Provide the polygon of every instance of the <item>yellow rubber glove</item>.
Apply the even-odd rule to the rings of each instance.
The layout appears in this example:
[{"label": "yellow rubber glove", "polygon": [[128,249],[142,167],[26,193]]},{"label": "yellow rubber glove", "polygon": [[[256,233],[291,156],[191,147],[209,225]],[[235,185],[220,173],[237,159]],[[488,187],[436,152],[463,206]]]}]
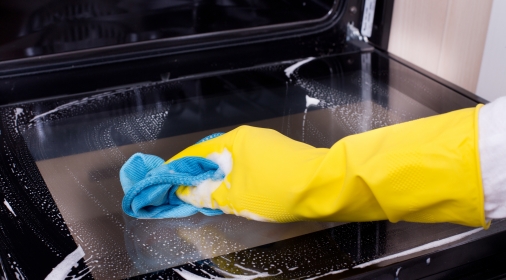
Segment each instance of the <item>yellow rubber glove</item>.
[{"label": "yellow rubber glove", "polygon": [[223,182],[211,182],[194,187],[180,186],[176,193],[179,198],[198,207],[208,207],[255,220],[277,222],[289,222],[307,220],[330,221],[370,221],[387,219],[393,222],[404,221],[433,223],[438,222],[449,222],[471,226],[487,226],[484,213],[484,198],[481,181],[477,137],[477,125],[479,107],[471,108],[382,128],[343,138],[329,149],[317,148],[288,138],[274,130],[242,126],[216,138],[191,146],[175,156],[171,160],[187,156],[197,156],[206,157],[218,163],[227,175]]}]

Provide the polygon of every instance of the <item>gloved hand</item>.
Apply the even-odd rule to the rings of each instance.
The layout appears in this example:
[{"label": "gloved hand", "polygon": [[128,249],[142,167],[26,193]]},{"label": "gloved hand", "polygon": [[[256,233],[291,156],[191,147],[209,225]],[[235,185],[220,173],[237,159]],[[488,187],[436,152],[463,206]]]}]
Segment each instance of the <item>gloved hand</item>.
[{"label": "gloved hand", "polygon": [[478,107],[480,106],[382,128],[343,138],[328,149],[315,147],[287,138],[274,130],[242,126],[216,138],[191,146],[172,158],[168,162],[188,156],[205,157],[217,163],[225,174],[224,181],[209,180],[197,186],[180,186],[175,193],[180,199],[195,206],[221,210],[226,213],[233,214],[260,221],[287,222],[307,220],[330,221],[370,221],[379,220],[423,222],[449,222],[472,226],[486,226],[477,141],[477,123]]}]

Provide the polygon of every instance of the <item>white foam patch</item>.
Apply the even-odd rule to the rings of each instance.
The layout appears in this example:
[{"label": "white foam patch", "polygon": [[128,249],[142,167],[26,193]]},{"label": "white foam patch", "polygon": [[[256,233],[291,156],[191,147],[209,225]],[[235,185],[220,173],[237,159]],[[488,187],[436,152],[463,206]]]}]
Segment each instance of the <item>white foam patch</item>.
[{"label": "white foam patch", "polygon": [[88,97],[83,98],[79,100],[75,100],[56,107],[56,108],[53,109],[40,114],[33,117],[29,122],[35,121],[36,120],[59,111],[70,108],[74,106],[77,106],[82,105],[94,100],[99,100],[103,98],[112,94],[112,92],[107,92],[99,94]]},{"label": "white foam patch", "polygon": [[17,216],[13,209],[7,200],[6,201],[5,198],[3,203],[10,212],[15,216]]},{"label": "white foam patch", "polygon": [[216,209],[213,205],[211,194],[221,185],[222,181],[216,181],[209,179],[197,185],[197,186],[192,189],[188,196],[178,195],[179,198],[185,202],[199,207],[203,207],[207,208]]},{"label": "white foam patch", "polygon": [[[178,195],[179,198],[185,202],[196,206],[209,208],[216,209],[213,205],[211,195],[221,184],[223,180],[219,181],[207,179],[192,189],[189,195],[185,196],[181,195]],[[228,174],[232,171],[233,162],[231,154],[225,147],[221,153],[216,152],[207,156],[207,160],[208,159],[218,164],[219,168],[224,172],[226,182]]]},{"label": "white foam patch", "polygon": [[56,280],[65,279],[67,276],[71,271],[72,267],[74,267],[78,265],[78,261],[82,258],[83,258],[85,254],[81,246],[77,246],[79,247],[71,253],[60,263],[51,271],[51,273],[46,276],[45,280]]},{"label": "white foam patch", "polygon": [[315,59],[314,57],[310,57],[306,59],[298,62],[290,66],[284,70],[285,74],[289,79],[292,74],[293,76],[293,72],[298,68],[304,64],[305,64]]},{"label": "white foam patch", "polygon": [[229,190],[231,186],[227,179],[228,174],[232,171],[233,163],[232,155],[225,147],[221,153],[216,152],[209,155],[206,158],[218,164],[220,169],[225,173],[225,179],[219,181],[208,179],[199,184],[195,187],[191,189],[190,193],[186,195],[177,194],[179,198],[185,202],[199,207],[203,207],[213,209],[219,209],[228,214],[234,214],[252,220],[267,222],[274,222],[274,221],[251,212],[247,210],[237,211],[226,206],[215,205],[211,197],[212,193],[224,182]]},{"label": "white foam patch", "polygon": [[[413,248],[399,253],[393,254],[388,256],[363,263],[352,268],[362,268],[389,260],[405,256],[412,254],[430,249],[439,247],[459,240],[483,230],[483,228],[478,228],[473,230],[469,231],[456,235],[436,241],[428,243],[424,245]],[[430,259],[429,262],[430,264]]]},{"label": "white foam patch", "polygon": [[315,106],[319,104],[320,102],[320,100],[316,98],[311,97],[307,95],[306,96],[306,107],[304,111],[302,126],[302,142],[304,142],[305,138],[305,126],[307,113],[310,106]]},{"label": "white foam patch", "polygon": [[306,96],[306,107],[315,106],[319,104],[320,102],[320,100],[316,98],[311,97],[307,95]]},{"label": "white foam patch", "polygon": [[231,154],[228,150],[228,149],[224,148],[224,150],[220,153],[215,152],[207,156],[207,160],[208,159],[214,162],[219,165],[219,168],[224,172],[226,176],[231,172],[233,163]]},{"label": "white foam patch", "polygon": [[15,125],[14,127],[16,131],[17,132],[19,133],[17,126],[18,128],[18,117],[22,115],[24,112],[25,111],[21,108],[15,108],[14,110],[15,118],[14,123],[15,121]]}]

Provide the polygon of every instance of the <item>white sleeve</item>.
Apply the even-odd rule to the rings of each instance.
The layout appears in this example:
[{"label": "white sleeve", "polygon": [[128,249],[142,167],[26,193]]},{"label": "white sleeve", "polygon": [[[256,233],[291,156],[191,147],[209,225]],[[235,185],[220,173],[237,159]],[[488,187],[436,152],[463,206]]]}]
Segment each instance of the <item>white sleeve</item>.
[{"label": "white sleeve", "polygon": [[502,97],[481,108],[478,118],[479,132],[479,149],[482,180],[484,190],[485,202],[485,215],[487,219],[493,219],[506,218],[506,97]]}]

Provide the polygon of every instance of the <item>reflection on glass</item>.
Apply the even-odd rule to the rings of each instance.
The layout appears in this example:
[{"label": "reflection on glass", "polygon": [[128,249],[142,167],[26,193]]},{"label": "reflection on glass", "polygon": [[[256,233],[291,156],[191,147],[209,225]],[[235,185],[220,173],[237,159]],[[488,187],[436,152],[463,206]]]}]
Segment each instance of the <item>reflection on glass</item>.
[{"label": "reflection on glass", "polygon": [[[87,263],[96,279],[123,278],[147,273],[198,260],[211,258],[218,263],[217,257],[246,249],[337,226],[337,223],[322,223],[312,222],[284,224],[260,223],[229,215],[210,217],[199,215],[181,219],[139,220],[126,216],[121,209],[122,192],[118,174],[120,167],[136,151],[168,158],[189,145],[214,132],[226,132],[242,124],[247,124],[275,129],[294,139],[319,147],[329,147],[343,136],[442,112],[430,106],[431,94],[429,90],[420,102],[415,92],[407,93],[384,83],[394,79],[395,73],[372,70],[371,65],[378,57],[359,54],[311,61],[289,74],[282,71],[290,65],[282,64],[220,76],[166,83],[98,95],[45,109],[39,107],[35,117],[24,130],[24,137],[44,179],[75,240],[85,250]],[[361,226],[348,235],[336,228],[332,234],[339,237],[339,253],[349,247],[358,248],[345,266],[409,248],[399,241],[408,233],[426,230],[428,234],[408,244],[420,244],[466,230],[462,227],[450,225],[423,226],[399,223],[395,225],[381,226],[373,224],[370,230],[363,226],[363,234],[369,231],[374,235],[362,243],[360,238]],[[456,95],[444,95],[438,104],[446,104],[446,110],[464,102]],[[401,82],[390,84],[402,86],[406,84]],[[319,254],[316,246],[311,254]],[[308,235],[308,242],[315,241]]]},{"label": "reflection on glass", "polygon": [[0,60],[11,59],[56,53],[159,39],[180,37],[241,29],[269,26],[278,24],[302,22],[320,19],[329,13],[335,0],[293,0],[289,1],[247,0],[158,0],[143,1],[133,0],[66,0],[62,1],[1,1],[0,6],[0,23],[4,28],[0,38]]}]

